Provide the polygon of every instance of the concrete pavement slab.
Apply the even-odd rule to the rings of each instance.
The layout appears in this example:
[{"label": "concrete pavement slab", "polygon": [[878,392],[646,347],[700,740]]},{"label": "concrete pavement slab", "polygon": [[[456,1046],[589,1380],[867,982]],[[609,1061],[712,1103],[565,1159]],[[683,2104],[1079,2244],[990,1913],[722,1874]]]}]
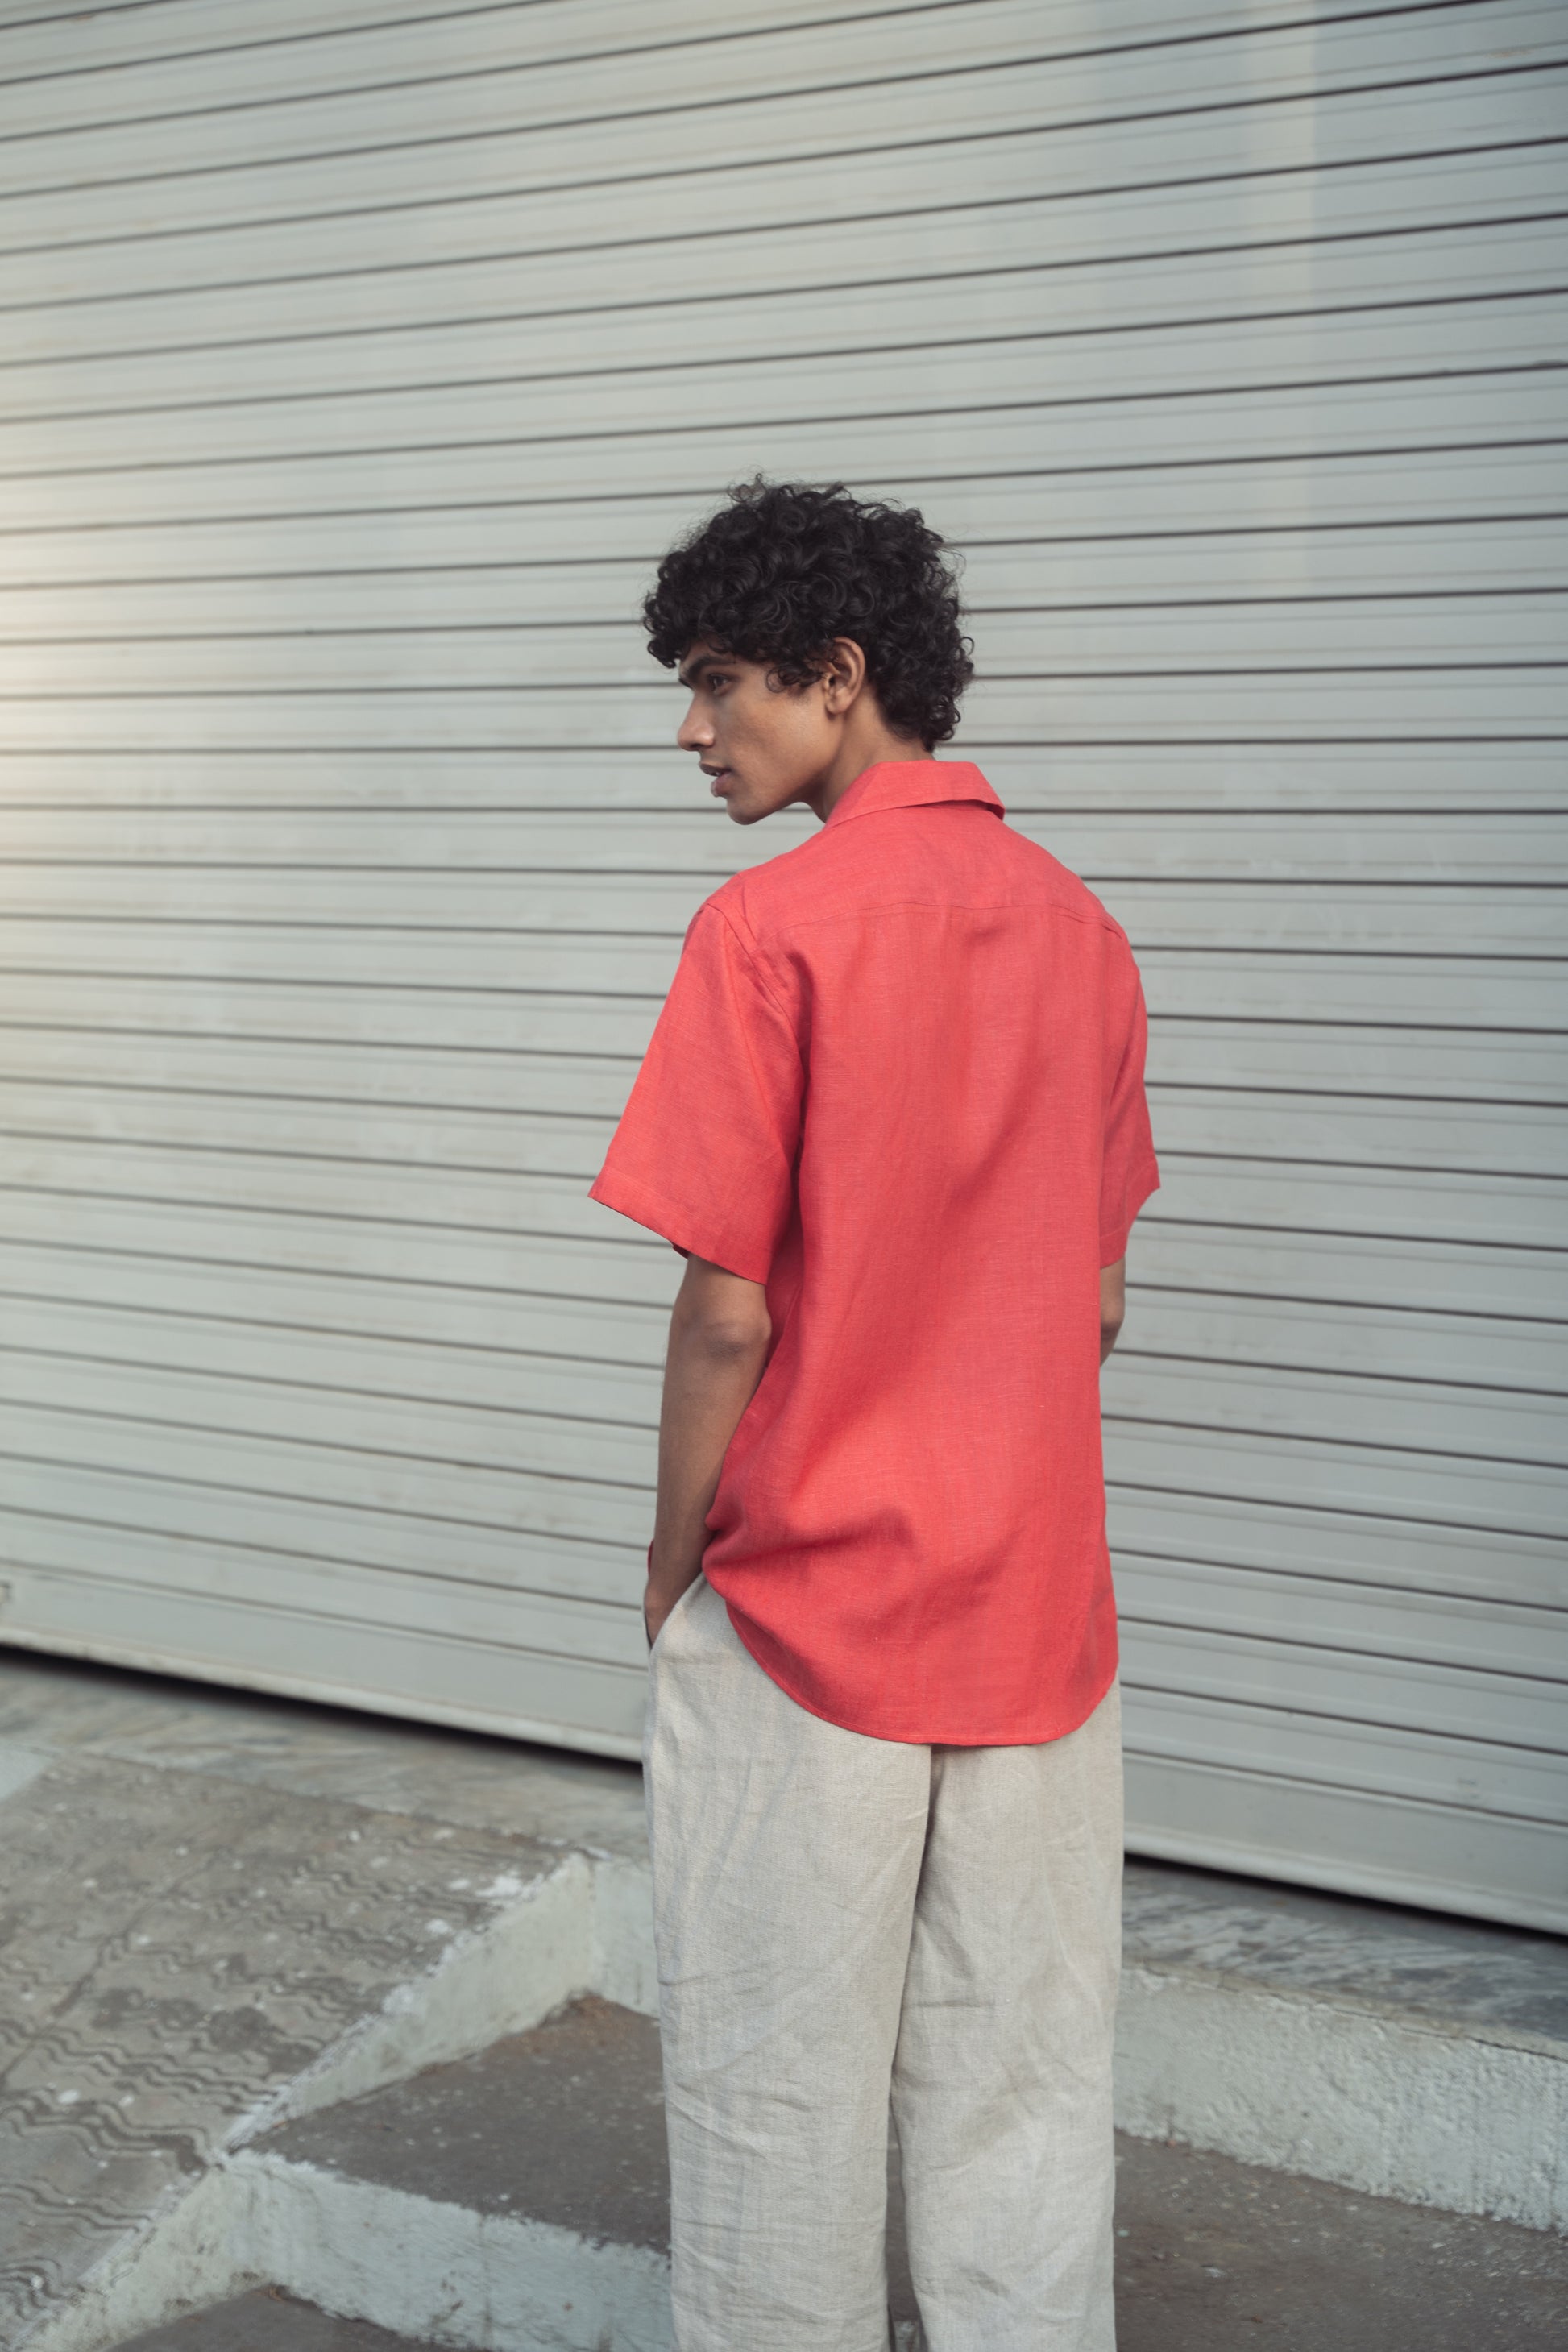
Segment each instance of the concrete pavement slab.
[{"label": "concrete pavement slab", "polygon": [[1552,2234],[1366,2196],[1300,2176],[1119,2134],[1117,2277],[1118,2352],[1563,2352],[1568,2344],[1568,2242]]},{"label": "concrete pavement slab", "polygon": [[136,2337],[119,2352],[437,2352],[434,2345],[421,2345],[363,2321],[336,2317],[273,2289],[260,2289]]},{"label": "concrete pavement slab", "polygon": [[[649,2021],[591,2000],[492,2049],[265,2134],[239,2162],[294,2184],[275,2212],[274,2249],[284,2260],[313,2238],[300,2220],[310,2199],[338,2217],[287,2283],[331,2301],[334,2286],[390,2294],[375,2315],[466,2344],[529,2345],[534,2335],[512,2323],[525,2292],[510,2263],[528,2262],[535,2225],[584,2250],[583,2270],[556,2272],[597,2344],[597,2315],[585,2255],[616,2246],[668,2253],[668,2185],[655,2030]],[[1568,2340],[1568,2242],[1513,2226],[1426,2210],[1187,2148],[1119,2137],[1117,2241],[1120,2352],[1230,2352],[1258,2346],[1285,2352],[1561,2352]],[[918,2345],[917,2315],[905,2259],[895,2162],[889,2168],[889,2294],[903,2345]],[[427,2214],[430,2260],[419,2273],[419,2307],[394,2305],[395,2255],[377,2250],[378,2231],[416,2238]],[[626,2343],[663,2342],[651,2272]],[[502,2221],[520,2233],[513,2250],[495,2230]],[[361,2250],[351,2265],[341,2258],[345,2242]]]},{"label": "concrete pavement slab", "polygon": [[1294,1886],[1289,1887],[1155,1862],[1129,1864],[1124,1901],[1125,1947],[1141,1968],[1173,1967],[1283,1995],[1339,2001],[1408,2021],[1419,2019],[1444,2032],[1466,2032],[1513,2045],[1552,2052],[1568,2051],[1568,1945],[1563,1937]]},{"label": "concrete pavement slab", "polygon": [[120,1758],[159,1769],[200,1772],[286,1793],[321,1797],[640,1860],[647,1853],[640,1769],[636,1764],[542,1748],[503,1738],[24,1652],[0,1650],[0,1748]]},{"label": "concrete pavement slab", "polygon": [[578,2236],[668,2251],[668,2185],[658,2034],[655,2021],[591,1996],[526,2033],[504,2039],[479,2054],[425,2070],[404,2083],[273,2128],[251,2143],[252,2158],[269,2156],[489,2214],[521,2214]]}]

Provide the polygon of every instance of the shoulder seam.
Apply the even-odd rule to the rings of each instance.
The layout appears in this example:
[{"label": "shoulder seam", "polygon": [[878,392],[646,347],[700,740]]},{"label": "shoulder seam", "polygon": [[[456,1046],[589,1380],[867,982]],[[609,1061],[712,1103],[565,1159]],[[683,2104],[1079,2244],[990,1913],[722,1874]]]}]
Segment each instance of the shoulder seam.
[{"label": "shoulder seam", "polygon": [[793,1038],[795,1034],[794,1020],[765,976],[759,956],[743,936],[739,927],[726,908],[717,903],[717,893],[705,903],[725,926],[743,955],[757,987],[789,1029]]}]

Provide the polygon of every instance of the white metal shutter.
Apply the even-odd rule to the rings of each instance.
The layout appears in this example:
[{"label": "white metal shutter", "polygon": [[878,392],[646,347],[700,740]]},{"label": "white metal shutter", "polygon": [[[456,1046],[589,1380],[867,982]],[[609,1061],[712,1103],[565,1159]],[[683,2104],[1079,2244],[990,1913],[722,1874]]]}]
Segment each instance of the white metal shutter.
[{"label": "white metal shutter", "polygon": [[1049,0],[868,5],[451,0],[150,0],[84,13],[20,1],[0,12],[5,875],[0,886],[0,1405],[6,1638],[630,1754],[642,1705],[638,1590],[673,1254],[585,1199],[697,902],[740,861],[775,855],[803,828],[731,829],[668,746],[679,695],[643,654],[635,606],[661,547],[747,471],[833,478],[917,501],[964,547],[983,675],[963,737],[1024,827],[1082,873],[1131,929],[1148,983],[1162,1192],[1137,1230],[1130,1333],[1106,1381],[1136,1848],[1513,1918],[1566,1926],[1563,1733],[1561,811],[1564,11],[1523,0],[1394,7]]}]

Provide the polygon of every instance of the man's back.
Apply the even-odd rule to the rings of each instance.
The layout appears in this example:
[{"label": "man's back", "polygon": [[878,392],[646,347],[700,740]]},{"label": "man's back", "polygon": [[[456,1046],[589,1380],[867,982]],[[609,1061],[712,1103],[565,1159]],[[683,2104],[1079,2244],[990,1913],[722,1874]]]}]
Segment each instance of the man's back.
[{"label": "man's back", "polygon": [[875,1738],[960,1744],[1040,1741],[1070,1732],[1104,1696],[1117,1664],[1099,1445],[1100,1268],[1121,1258],[1132,1216],[1157,1180],[1142,1098],[1142,998],[1125,936],[1081,882],[1002,821],[1001,803],[973,766],[931,761],[876,765],[856,780],[813,839],[722,886],[693,918],[678,976],[595,1196],[653,1224],[676,1244],[765,1286],[773,1338],[765,1370],[726,1451],[702,1563],[742,1641],[775,1683],[813,1713]]}]

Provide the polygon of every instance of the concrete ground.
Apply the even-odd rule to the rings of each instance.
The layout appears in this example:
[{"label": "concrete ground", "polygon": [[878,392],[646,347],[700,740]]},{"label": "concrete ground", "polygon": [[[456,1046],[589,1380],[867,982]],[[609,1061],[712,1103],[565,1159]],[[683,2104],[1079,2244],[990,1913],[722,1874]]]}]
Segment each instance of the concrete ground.
[{"label": "concrete ground", "polygon": [[407,2352],[413,2339],[395,2336],[365,2322],[332,2317],[275,2289],[263,2289],[134,2339],[134,2352]]},{"label": "concrete ground", "polygon": [[[1561,2352],[1568,2343],[1568,2243],[1536,2232],[1410,2208],[1179,2148],[1122,2140],[1118,2288],[1118,2352]],[[358,2321],[335,2319],[274,2291],[262,2291],[138,2339],[122,2352],[406,2352],[409,2341]]]},{"label": "concrete ground", "polygon": [[1568,2344],[1568,2242],[1555,2236],[1367,2197],[1301,2177],[1241,2165],[1225,2157],[1122,2137],[1120,2155],[1118,2273],[1119,2352],[1246,2352],[1251,2347],[1278,2347],[1278,2352],[1563,2352]]},{"label": "concrete ground", "polygon": [[[647,1853],[637,1769],[177,1681],[0,1650],[0,2347],[22,2346],[60,2315],[91,2277],[231,2143],[357,2034],[406,2035],[419,2064],[422,2013],[444,2000],[460,2038],[465,1999],[481,2040],[498,1968],[484,1978],[486,1943],[505,1935],[503,1997],[524,1989],[520,1948],[583,1848],[628,1862]],[[590,1979],[569,1972],[532,2010],[535,2017]],[[478,1962],[481,1982],[465,1994],[462,1976]]]},{"label": "concrete ground", "polygon": [[[646,2011],[642,1798],[637,1768],[290,1702],[0,1650],[0,2344],[28,2341],[154,2207],[227,2147],[266,2147],[270,2111],[295,2116],[286,2132],[331,2132],[332,2108],[311,2118],[297,2086],[356,2033],[425,2016],[441,1985],[461,1984],[498,1936],[521,1935],[591,1856],[600,1926],[621,1958],[563,1976],[553,2001],[589,1986]],[[1530,2149],[1542,2175],[1564,2158],[1546,2118],[1568,2068],[1568,1969],[1560,1940],[1155,1864],[1132,1865],[1128,1875],[1129,2118],[1142,2136],[1121,2141],[1120,2352],[1226,2352],[1230,2345],[1364,2352],[1568,2352],[1568,2240],[1328,2185],[1291,2167],[1335,2170],[1333,2126],[1365,2142],[1384,2109],[1379,2062],[1407,2094],[1412,2051],[1474,2061],[1473,2100],[1436,2114],[1522,2115],[1507,2065],[1552,2077],[1530,2121]],[[173,2352],[384,2352],[395,2338],[263,2289],[136,2341]],[[1272,2169],[1164,2142],[1165,2115],[1193,2115],[1190,2137],[1232,2147],[1180,2075],[1184,2065],[1205,2089],[1250,2033],[1291,2110],[1270,2123]],[[531,2012],[466,2040],[468,2011],[447,2020],[446,2048],[469,2051],[546,2014],[542,1998]],[[130,2337],[166,2302],[79,2342],[89,2352]],[[395,2073],[379,2062],[336,2076],[339,2100]],[[280,2271],[258,2266],[208,2287],[200,2301]],[[500,1979],[479,1974],[471,2005],[515,1973],[504,1941]],[[441,2051],[410,2038],[410,2072]],[[474,2175],[506,2178],[504,2145]],[[653,2252],[647,2214],[624,2234]],[[655,2193],[644,2179],[625,2184],[633,2206]],[[482,2071],[494,2053],[451,2062]]]},{"label": "concrete ground", "polygon": [[[1559,2352],[1568,2341],[1568,2240],[1372,2198],[1188,2148],[1119,2137],[1117,2239],[1119,2352],[1220,2352],[1273,2347],[1279,2352]],[[352,2185],[362,2198],[385,2192],[487,2218],[519,2220],[663,2255],[668,2244],[668,2197],[657,2030],[650,2019],[589,1997],[532,2031],[364,2096],[278,2126],[255,2144],[265,2159]],[[261,2293],[143,2337],[123,2352],[379,2352],[398,2341]],[[889,2162],[889,2297],[903,2343],[919,2341],[904,2251],[895,2163]]]}]

